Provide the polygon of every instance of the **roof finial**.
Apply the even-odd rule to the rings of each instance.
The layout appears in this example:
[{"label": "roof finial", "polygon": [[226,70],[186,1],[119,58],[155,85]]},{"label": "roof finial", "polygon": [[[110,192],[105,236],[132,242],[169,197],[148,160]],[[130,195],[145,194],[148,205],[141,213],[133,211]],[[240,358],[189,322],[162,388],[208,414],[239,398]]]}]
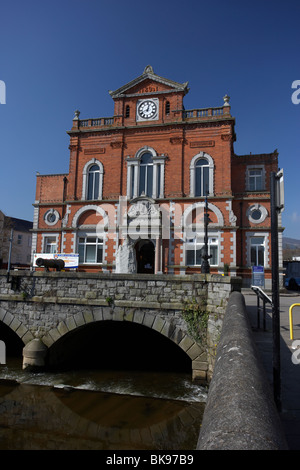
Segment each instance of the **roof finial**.
[{"label": "roof finial", "polygon": [[144,70],[144,74],[147,73],[154,73],[153,70],[152,66],[151,65],[147,65]]},{"label": "roof finial", "polygon": [[230,106],[229,102],[230,98],[227,94],[223,97],[224,101],[224,105],[222,106]]}]

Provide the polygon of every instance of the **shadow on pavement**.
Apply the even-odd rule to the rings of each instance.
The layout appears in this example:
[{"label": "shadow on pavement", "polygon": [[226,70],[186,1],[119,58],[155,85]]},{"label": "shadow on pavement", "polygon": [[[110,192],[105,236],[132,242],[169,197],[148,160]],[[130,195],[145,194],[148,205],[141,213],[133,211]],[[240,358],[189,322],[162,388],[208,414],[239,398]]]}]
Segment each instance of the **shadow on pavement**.
[{"label": "shadow on pavement", "polygon": [[[290,450],[300,450],[300,350],[294,349],[293,344],[299,348],[300,344],[300,309],[296,314],[293,322],[294,328],[294,339],[290,340],[289,308],[293,303],[300,302],[299,296],[286,295],[280,298],[280,350],[281,406],[280,416],[284,433]],[[255,342],[261,357],[262,363],[265,370],[272,389],[273,391],[273,341],[272,318],[272,309],[270,305],[266,306],[266,330],[263,329],[263,312],[259,313],[259,329],[258,326],[258,319],[257,300],[255,295],[248,294],[244,294],[247,310],[252,328]],[[299,362],[293,364],[292,356]],[[299,344],[293,342],[299,339]]]}]

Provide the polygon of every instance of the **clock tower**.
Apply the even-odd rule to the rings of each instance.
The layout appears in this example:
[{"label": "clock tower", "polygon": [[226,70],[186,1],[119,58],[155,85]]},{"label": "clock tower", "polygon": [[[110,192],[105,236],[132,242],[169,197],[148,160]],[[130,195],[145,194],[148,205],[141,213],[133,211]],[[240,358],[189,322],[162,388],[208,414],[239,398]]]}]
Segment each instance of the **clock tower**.
[{"label": "clock tower", "polygon": [[110,95],[114,99],[115,105],[115,119],[122,125],[133,125],[158,124],[175,120],[181,120],[183,105],[183,97],[188,91],[188,82],[182,84],[159,76],[155,74],[152,67],[149,64],[144,70],[143,74],[115,91],[110,91]]}]

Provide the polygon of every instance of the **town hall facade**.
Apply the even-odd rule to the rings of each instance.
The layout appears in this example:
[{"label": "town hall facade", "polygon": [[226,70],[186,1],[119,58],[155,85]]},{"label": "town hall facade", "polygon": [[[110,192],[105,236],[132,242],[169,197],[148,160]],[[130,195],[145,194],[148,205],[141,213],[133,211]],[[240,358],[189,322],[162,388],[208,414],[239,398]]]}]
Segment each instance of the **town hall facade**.
[{"label": "town hall facade", "polygon": [[[204,217],[208,214],[207,238],[210,272],[242,276],[245,285],[250,285],[253,266],[263,266],[266,282],[270,283],[271,269],[270,173],[278,171],[278,153],[238,156],[234,153],[235,125],[227,94],[221,107],[184,109],[184,96],[189,92],[188,83],[178,83],[157,75],[148,65],[142,74],[115,91],[109,92],[114,104],[113,116],[91,119],[81,119],[79,111],[75,112],[72,128],[68,132],[70,139],[70,161],[68,174],[37,175],[36,198],[34,205],[33,252],[38,255],[65,254],[77,256],[77,270],[92,272],[178,274],[200,273],[204,250]],[[281,243],[282,231],[279,227],[279,257],[281,262]]]}]

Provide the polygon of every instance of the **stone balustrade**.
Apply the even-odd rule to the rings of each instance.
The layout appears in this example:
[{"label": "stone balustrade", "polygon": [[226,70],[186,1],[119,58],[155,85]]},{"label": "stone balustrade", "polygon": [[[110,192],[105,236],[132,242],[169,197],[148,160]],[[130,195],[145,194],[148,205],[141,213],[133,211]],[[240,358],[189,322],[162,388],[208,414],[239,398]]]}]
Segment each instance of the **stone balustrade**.
[{"label": "stone balustrade", "polygon": [[[180,118],[182,121],[201,120],[207,120],[216,119],[218,120],[223,117],[230,116],[230,106],[226,106],[204,108],[188,110],[181,110],[170,113],[171,117],[173,113],[173,117],[176,121]],[[120,125],[120,120],[123,116],[114,116],[110,117],[103,117],[92,119],[81,119],[73,122],[73,127],[81,129],[105,127],[118,126]]]}]

